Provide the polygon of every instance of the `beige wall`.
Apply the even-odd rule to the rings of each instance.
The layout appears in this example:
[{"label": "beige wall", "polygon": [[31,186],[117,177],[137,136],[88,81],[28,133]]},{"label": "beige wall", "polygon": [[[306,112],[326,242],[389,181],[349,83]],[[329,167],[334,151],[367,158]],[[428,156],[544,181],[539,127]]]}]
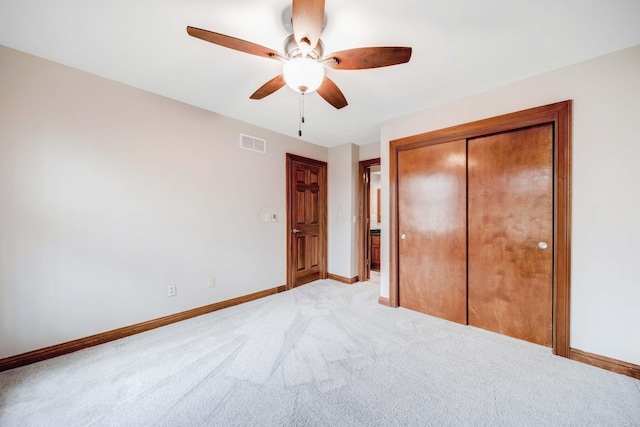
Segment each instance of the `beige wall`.
[{"label": "beige wall", "polygon": [[[378,229],[381,227],[381,223],[378,220],[378,195],[377,193],[381,186],[381,177],[380,173],[371,173],[370,178],[370,195],[369,199],[370,211],[370,229]],[[382,200],[382,193],[380,197]]]},{"label": "beige wall", "polygon": [[[0,358],[48,346],[285,284],[285,152],[327,161],[327,149],[243,123],[0,46]],[[262,154],[239,149],[240,132],[267,139],[268,153]],[[167,297],[167,285],[177,284],[177,297]],[[265,214],[277,213],[277,222],[264,222]],[[216,287],[208,288],[208,278],[214,276]]]},{"label": "beige wall", "polygon": [[380,157],[380,143],[378,142],[368,144],[359,146],[359,161],[374,159]]},{"label": "beige wall", "polygon": [[[640,46],[631,48],[426,110],[383,124],[381,133],[383,174],[382,193],[388,194],[389,141],[395,139],[573,98],[573,182],[571,324],[571,347],[640,365],[640,261],[640,203],[637,187],[640,182],[640,58]],[[381,295],[388,296],[389,272],[389,247],[382,246]],[[383,234],[388,230],[389,200],[383,198]]]},{"label": "beige wall", "polygon": [[352,278],[358,275],[357,261],[358,253],[357,243],[358,237],[358,228],[353,216],[357,217],[358,191],[359,146],[352,144],[346,144],[329,149],[328,184],[328,223],[329,227],[328,246],[328,272],[347,278]]}]

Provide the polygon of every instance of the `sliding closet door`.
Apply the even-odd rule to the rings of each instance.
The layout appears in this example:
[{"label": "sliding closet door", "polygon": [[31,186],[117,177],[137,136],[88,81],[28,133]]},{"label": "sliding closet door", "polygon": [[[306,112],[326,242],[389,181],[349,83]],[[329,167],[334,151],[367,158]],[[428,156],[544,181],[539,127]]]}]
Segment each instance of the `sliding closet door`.
[{"label": "sliding closet door", "polygon": [[466,140],[461,140],[403,151],[398,154],[398,173],[399,279],[399,304],[406,308],[465,324],[467,315],[466,292]]},{"label": "sliding closet door", "polygon": [[468,324],[547,346],[552,345],[552,271],[553,249],[553,127],[548,124],[468,140],[468,278]]}]

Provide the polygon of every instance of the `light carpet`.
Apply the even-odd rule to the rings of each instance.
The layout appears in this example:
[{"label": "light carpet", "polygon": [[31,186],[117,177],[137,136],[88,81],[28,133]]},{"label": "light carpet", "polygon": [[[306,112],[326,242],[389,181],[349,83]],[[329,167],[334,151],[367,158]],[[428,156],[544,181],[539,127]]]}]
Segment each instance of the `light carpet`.
[{"label": "light carpet", "polygon": [[322,280],[289,291],[50,360],[0,373],[0,426],[444,426],[640,426],[640,381],[553,355],[550,349],[467,326],[455,324],[405,309],[392,309],[378,304],[378,286],[367,282],[348,286],[331,280]]}]

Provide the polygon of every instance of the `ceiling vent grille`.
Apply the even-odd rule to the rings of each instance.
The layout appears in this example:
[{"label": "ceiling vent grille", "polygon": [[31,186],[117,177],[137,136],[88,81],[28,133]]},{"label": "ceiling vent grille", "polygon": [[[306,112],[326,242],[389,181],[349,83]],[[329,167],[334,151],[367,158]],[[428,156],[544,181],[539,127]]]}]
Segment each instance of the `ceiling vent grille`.
[{"label": "ceiling vent grille", "polygon": [[247,150],[263,153],[266,153],[266,140],[249,135],[244,134],[240,134],[240,147]]}]

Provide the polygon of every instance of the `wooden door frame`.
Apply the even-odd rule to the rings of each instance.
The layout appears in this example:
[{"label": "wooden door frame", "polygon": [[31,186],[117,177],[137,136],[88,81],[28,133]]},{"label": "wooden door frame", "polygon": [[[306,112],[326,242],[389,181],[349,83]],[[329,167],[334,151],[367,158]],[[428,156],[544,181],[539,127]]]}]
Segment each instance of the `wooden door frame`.
[{"label": "wooden door frame", "polygon": [[553,293],[552,312],[553,350],[554,354],[569,358],[570,344],[570,271],[571,249],[571,157],[572,101],[570,100],[447,128],[390,141],[390,230],[389,234],[390,264],[389,305],[394,308],[399,306],[398,251],[399,234],[398,225],[398,152],[461,139],[467,139],[541,124],[552,123],[554,132],[554,178],[553,237],[554,241],[553,272]]},{"label": "wooden door frame", "polygon": [[370,200],[370,167],[382,164],[380,157],[359,162],[359,221],[360,227],[358,235],[358,252],[359,256],[358,261],[359,281],[363,282],[369,279],[370,271],[370,264],[367,264],[366,253],[366,246],[368,243],[368,231],[370,227]]},{"label": "wooden door frame", "polygon": [[304,157],[297,155],[286,153],[286,231],[287,235],[286,240],[286,289],[289,290],[295,288],[295,275],[293,257],[293,246],[292,242],[293,238],[291,226],[293,193],[294,189],[290,184],[292,167],[294,162],[298,162],[320,167],[322,171],[322,175],[319,205],[321,218],[319,227],[320,241],[320,279],[326,279],[328,275],[327,265],[328,263],[328,247],[327,216],[328,206],[327,201],[328,197],[327,178],[327,162],[317,160]]}]

